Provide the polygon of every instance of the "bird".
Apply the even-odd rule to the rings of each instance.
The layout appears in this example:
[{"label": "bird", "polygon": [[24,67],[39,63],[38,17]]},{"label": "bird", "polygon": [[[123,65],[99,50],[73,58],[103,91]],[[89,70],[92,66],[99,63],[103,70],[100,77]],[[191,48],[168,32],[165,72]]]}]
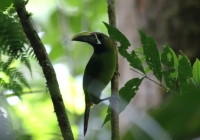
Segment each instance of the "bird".
[{"label": "bird", "polygon": [[100,99],[101,94],[102,92],[111,80],[115,72],[116,66],[116,62],[117,54],[115,46],[112,40],[106,35],[102,33],[98,32],[80,32],[72,37],[71,41],[78,41],[87,43],[93,47],[93,53],[86,66],[83,77],[83,89],[85,96],[85,104],[84,125],[84,136],[86,135],[88,124],[90,109],[94,104],[98,104],[103,101],[109,99],[109,96],[108,98]]}]

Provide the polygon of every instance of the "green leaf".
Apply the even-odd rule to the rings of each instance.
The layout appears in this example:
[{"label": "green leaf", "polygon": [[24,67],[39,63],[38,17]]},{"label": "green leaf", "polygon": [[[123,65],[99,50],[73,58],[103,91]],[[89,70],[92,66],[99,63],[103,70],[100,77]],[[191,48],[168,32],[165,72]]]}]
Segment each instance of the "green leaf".
[{"label": "green leaf", "polygon": [[144,56],[140,58],[140,61],[143,62],[146,60],[145,56]]},{"label": "green leaf", "polygon": [[181,52],[180,61],[179,59],[178,74],[178,81],[180,88],[181,93],[183,94],[198,93],[199,91],[199,87],[197,83],[196,84],[194,78],[193,80],[192,72],[192,68],[190,62],[186,56]]},{"label": "green leaf", "polygon": [[108,30],[109,36],[110,34],[111,39],[115,40],[119,42],[121,46],[118,47],[118,50],[121,55],[127,59],[127,60],[130,64],[130,66],[141,71],[141,72],[145,73],[144,70],[143,65],[142,67],[142,62],[140,60],[137,55],[136,55],[134,50],[133,49],[130,55],[127,51],[127,50],[131,44],[130,43],[126,37],[116,28],[104,22],[103,22],[107,28]]},{"label": "green leaf", "polygon": [[175,91],[176,89],[176,78],[171,77],[170,73],[171,75],[170,71],[163,71],[162,73],[164,77],[164,80],[166,84],[169,89]]},{"label": "green leaf", "polygon": [[131,100],[135,95],[137,91],[138,90],[141,83],[144,78],[140,79],[139,78],[135,78],[130,80],[119,90],[119,95],[121,100],[119,112],[122,112],[124,110]]},{"label": "green leaf", "polygon": [[167,71],[163,71],[162,73],[164,77],[164,80],[168,88],[172,90],[176,90],[176,80],[178,75],[177,66],[177,62],[178,64],[177,58],[175,54],[171,48],[167,45],[164,45],[163,53],[161,55],[161,62],[168,67],[168,70]]},{"label": "green leaf", "polygon": [[164,45],[163,54],[162,52],[161,58],[161,62],[167,66],[170,67],[174,67],[174,61],[172,51],[171,53],[170,49],[168,45]]},{"label": "green leaf", "polygon": [[[167,68],[176,69],[178,68],[178,61],[175,53],[168,45],[164,45],[163,53],[161,55],[161,62],[165,65],[169,67]],[[177,74],[178,76],[178,73]]]},{"label": "green leaf", "polygon": [[30,62],[30,61],[27,54],[26,53],[22,53],[21,56],[21,62],[25,64],[25,65],[29,70],[32,77],[32,68]]},{"label": "green leaf", "polygon": [[[126,107],[130,102],[131,100],[135,95],[137,91],[138,90],[141,83],[144,78],[140,79],[139,78],[135,78],[130,80],[119,90],[119,96],[121,100],[119,109],[119,113],[121,113]],[[111,112],[110,107],[109,105],[107,112],[106,118],[105,118],[102,126],[108,122],[109,120],[110,122],[110,114]]]},{"label": "green leaf", "polygon": [[193,73],[193,77],[198,84],[200,84],[200,63],[199,59],[196,59],[195,64],[194,62],[192,73]]},{"label": "green leaf", "polygon": [[179,76],[178,78],[192,78],[192,69],[189,59],[182,53],[184,52],[181,52],[181,56],[180,57],[178,70]]},{"label": "green leaf", "polygon": [[0,11],[4,11],[12,4],[12,0],[4,0],[6,1],[1,1],[0,7]]},{"label": "green leaf", "polygon": [[136,69],[140,70],[141,72],[145,73],[144,70],[143,65],[142,67],[142,62],[141,61],[135,53],[134,50],[130,53],[132,54],[127,55],[126,58],[129,62],[131,64],[129,65]]},{"label": "green leaf", "polygon": [[107,29],[111,39],[116,40],[120,42],[121,46],[123,46],[124,49],[129,49],[127,48],[131,45],[127,38],[116,28],[104,22],[103,22]]},{"label": "green leaf", "polygon": [[150,69],[148,65],[145,69],[145,70],[146,75],[149,71],[150,73]]},{"label": "green leaf", "polygon": [[3,61],[0,61],[0,71],[1,73],[6,75],[8,78],[8,80],[3,80],[5,79],[0,78],[0,88],[4,90],[9,90],[13,91],[15,95],[17,95],[20,99],[20,96],[23,90],[23,85],[29,89],[31,90],[31,89],[26,79],[23,74],[23,73],[20,72],[16,69],[18,68],[13,67],[9,67],[8,64],[12,63],[12,60],[8,60],[11,62],[7,63],[9,62],[4,63]]},{"label": "green leaf", "polygon": [[3,71],[9,76],[10,80],[11,81],[15,81],[19,83],[21,83],[25,86],[30,89],[30,87],[26,79],[22,73],[16,70],[18,69],[15,68],[7,68],[7,69]]},{"label": "green leaf", "polygon": [[140,55],[144,55],[143,51],[143,47],[139,47],[135,48],[135,50],[136,54]]},{"label": "green leaf", "polygon": [[[174,63],[174,67],[177,69],[179,64],[178,61],[177,57],[174,51],[167,45],[166,47],[168,47],[173,56]],[[164,44],[164,46],[165,46],[165,45]]]},{"label": "green leaf", "polygon": [[30,64],[29,57],[30,57],[27,50],[32,50],[31,46],[27,44],[29,44],[29,42],[22,28],[22,26],[18,19],[19,18],[15,18],[16,12],[13,7],[9,7],[9,9],[5,12],[0,11],[0,47],[1,45],[0,51],[1,49],[0,53],[9,57],[7,61],[6,66],[9,67],[11,63],[18,59],[23,63],[24,63],[27,68],[29,69],[30,73],[32,73],[31,65]]},{"label": "green leaf", "polygon": [[138,30],[140,34],[141,38],[142,48],[143,46],[144,56],[145,54],[147,64],[149,67],[153,72],[153,73],[160,82],[162,79],[161,66],[159,53],[156,43],[153,39],[153,38],[149,36],[148,38],[145,33],[143,31],[139,30]]},{"label": "green leaf", "polygon": [[107,110],[107,113],[106,118],[105,118],[103,123],[102,126],[103,128],[103,125],[107,123],[109,120],[110,122],[110,116],[111,112],[110,105]]}]

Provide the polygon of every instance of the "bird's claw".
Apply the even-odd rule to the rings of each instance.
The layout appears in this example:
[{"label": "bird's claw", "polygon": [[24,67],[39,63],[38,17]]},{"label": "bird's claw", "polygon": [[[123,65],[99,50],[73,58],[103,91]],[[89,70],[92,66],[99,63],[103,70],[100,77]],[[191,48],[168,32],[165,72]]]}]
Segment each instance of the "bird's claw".
[{"label": "bird's claw", "polygon": [[117,95],[112,95],[108,98],[110,98],[109,101],[115,100],[119,100],[117,101],[121,102],[121,100],[119,96]]},{"label": "bird's claw", "polygon": [[113,100],[118,100],[120,103],[121,100],[119,96],[117,95],[111,95],[111,96],[100,100],[100,102],[107,100],[109,100],[111,102]]},{"label": "bird's claw", "polygon": [[115,71],[115,75],[116,73],[119,77],[120,75],[119,71]]}]

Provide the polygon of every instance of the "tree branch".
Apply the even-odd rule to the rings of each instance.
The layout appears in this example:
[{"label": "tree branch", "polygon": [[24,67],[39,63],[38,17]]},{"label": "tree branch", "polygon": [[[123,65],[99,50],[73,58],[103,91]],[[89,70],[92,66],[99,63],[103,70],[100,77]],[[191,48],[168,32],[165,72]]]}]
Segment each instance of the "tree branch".
[{"label": "tree branch", "polygon": [[34,50],[34,52],[41,66],[46,79],[50,94],[58,121],[61,131],[64,140],[74,140],[70,125],[63,101],[59,88],[58,81],[57,83],[56,75],[50,60],[42,43],[36,31],[33,26],[29,17],[30,17],[30,14],[26,11],[25,4],[26,4],[24,1],[20,0],[14,0],[14,6],[20,19],[21,23],[25,33],[31,44]]},{"label": "tree branch", "polygon": [[[112,132],[111,139],[114,140],[118,140],[120,139],[119,132],[119,100],[115,99],[111,100],[110,99],[111,116],[111,126]],[[116,22],[115,5],[115,0],[107,0],[108,6],[108,12],[109,24],[115,27],[116,27]],[[112,96],[114,96],[118,97],[118,75],[119,77],[118,70],[118,54],[117,56],[116,67],[116,71],[111,81],[111,84]],[[113,40],[115,46],[117,46],[117,45],[116,41]],[[117,53],[117,48],[115,48],[116,50]]]}]

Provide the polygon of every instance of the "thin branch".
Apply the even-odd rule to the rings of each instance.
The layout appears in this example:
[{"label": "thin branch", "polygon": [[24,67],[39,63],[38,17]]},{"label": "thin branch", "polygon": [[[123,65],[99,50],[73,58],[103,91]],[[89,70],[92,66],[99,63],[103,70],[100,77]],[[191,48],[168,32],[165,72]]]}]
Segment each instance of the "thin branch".
[{"label": "thin branch", "polygon": [[34,52],[41,66],[47,82],[47,84],[50,94],[55,111],[58,121],[61,131],[64,140],[74,140],[73,134],[72,133],[71,128],[65,108],[62,97],[60,92],[58,83],[56,77],[56,75],[51,62],[41,41],[38,35],[31,22],[30,18],[30,14],[26,11],[25,4],[26,4],[24,1],[20,0],[14,0],[14,6],[20,19],[21,23],[25,33],[31,44],[34,50]]},{"label": "thin branch", "polygon": [[144,77],[149,80],[160,86],[168,91],[172,93],[176,93],[175,92],[171,90],[159,83],[151,79],[146,75],[142,74],[137,71],[133,69],[130,69],[133,71]]},{"label": "thin branch", "polygon": [[[111,133],[111,140],[118,140],[120,139],[119,132],[119,100],[113,99],[114,100],[110,100],[111,116]],[[115,0],[107,0],[108,8],[108,12],[109,24],[115,27],[116,27],[116,22],[115,5]],[[112,96],[114,96],[118,97],[118,75],[119,77],[118,70],[118,54],[116,60],[116,71],[111,81],[111,84]],[[113,39],[113,41],[116,47],[117,45],[116,41],[114,41]],[[117,53],[117,48],[115,48],[116,50]]]},{"label": "thin branch", "polygon": [[[26,91],[19,94],[22,95],[31,94],[40,93],[44,93],[48,91],[46,90],[47,91],[43,90],[36,90],[34,91]],[[4,94],[4,95],[6,98],[16,96],[18,95],[15,93],[11,93],[9,92],[8,94]],[[5,93],[6,93],[6,92],[5,91]]]}]

